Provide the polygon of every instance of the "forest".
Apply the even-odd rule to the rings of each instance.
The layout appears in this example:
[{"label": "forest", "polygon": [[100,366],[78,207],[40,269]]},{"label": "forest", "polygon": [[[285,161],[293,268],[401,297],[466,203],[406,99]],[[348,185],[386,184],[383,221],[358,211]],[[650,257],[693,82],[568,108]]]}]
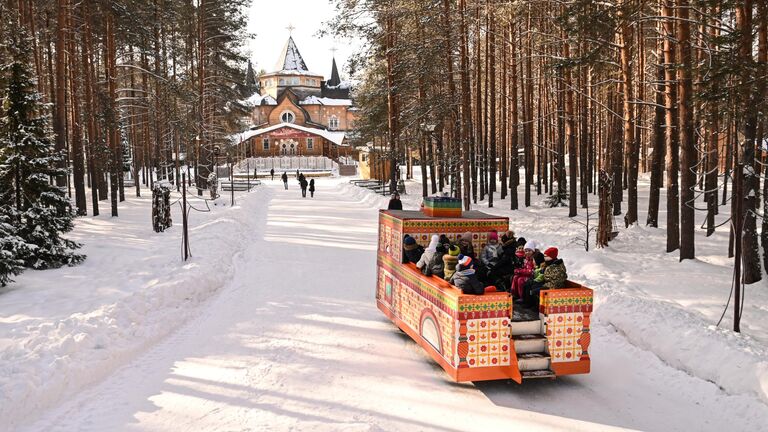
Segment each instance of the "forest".
[{"label": "forest", "polygon": [[[765,134],[766,70],[768,54],[766,2],[714,0],[518,1],[482,0],[336,0],[337,16],[326,31],[339,36],[363,38],[365,47],[353,61],[351,69],[360,71],[356,102],[363,114],[358,125],[361,142],[370,142],[396,165],[422,159],[423,195],[445,192],[462,199],[466,209],[479,201],[516,209],[531,205],[532,195],[547,194],[550,206],[568,206],[571,218],[588,212],[588,198],[592,193],[599,199],[597,246],[608,247],[618,223],[659,227],[659,211],[666,212],[666,252],[679,254],[680,261],[696,258],[695,231],[704,230],[709,237],[719,227],[732,230],[727,254],[742,256],[744,284],[759,281],[768,256],[759,252],[768,246],[768,181],[764,173],[766,154]],[[650,176],[648,208],[638,208],[638,178]],[[395,182],[394,168],[388,180]]]},{"label": "forest", "polygon": [[[666,250],[683,260],[696,258],[695,232],[731,229],[727,255],[734,256],[744,283],[758,282],[768,264],[768,180],[763,169],[766,160],[765,115],[768,44],[765,1],[692,0],[542,1],[465,0],[333,0],[337,13],[319,34],[359,40],[363,48],[347,67],[357,83],[353,96],[360,113],[353,144],[371,144],[391,161],[389,181],[396,182],[396,167],[422,160],[423,195],[444,192],[463,199],[465,209],[481,201],[514,209],[531,206],[533,197],[545,195],[550,206],[568,206],[570,218],[589,214],[589,195],[598,197],[596,246],[607,247],[621,225],[642,224],[666,229]],[[203,193],[217,157],[238,158],[226,137],[245,128],[246,107],[239,102],[256,90],[256,74],[243,53],[248,0],[81,0],[7,0],[0,2],[0,95],[3,99],[0,145],[0,229],[5,235],[0,250],[11,251],[1,274],[12,274],[24,267],[46,268],[79,262],[83,258],[70,251],[78,246],[57,236],[72,229],[72,217],[109,211],[115,217],[128,189],[140,196],[142,183],[151,188],[158,179],[179,186],[182,170],[188,169],[188,182]],[[48,258],[35,251],[49,241],[22,228],[38,221],[55,241]],[[638,184],[649,185],[648,208],[638,208]],[[38,137],[34,146],[23,137]]]}]

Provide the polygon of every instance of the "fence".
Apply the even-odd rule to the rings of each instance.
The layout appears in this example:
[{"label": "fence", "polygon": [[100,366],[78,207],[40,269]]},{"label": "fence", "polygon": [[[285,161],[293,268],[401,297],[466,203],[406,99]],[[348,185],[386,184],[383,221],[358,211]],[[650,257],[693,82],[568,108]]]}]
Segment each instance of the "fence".
[{"label": "fence", "polygon": [[298,170],[331,171],[338,168],[338,164],[329,158],[321,156],[283,156],[281,157],[261,157],[249,158],[239,162],[237,167],[240,172],[245,171],[248,167],[251,172],[255,171],[267,171],[274,169],[277,171],[283,170],[290,171]]}]

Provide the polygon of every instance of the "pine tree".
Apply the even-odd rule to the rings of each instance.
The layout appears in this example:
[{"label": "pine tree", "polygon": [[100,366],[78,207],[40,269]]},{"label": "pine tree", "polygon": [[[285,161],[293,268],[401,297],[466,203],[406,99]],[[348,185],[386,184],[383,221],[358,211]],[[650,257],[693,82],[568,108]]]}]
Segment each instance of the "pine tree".
[{"label": "pine tree", "polygon": [[16,228],[12,225],[9,217],[5,213],[7,206],[0,205],[0,287],[4,286],[13,281],[10,277],[20,274],[24,269],[24,261],[22,257],[28,255],[30,251],[30,245],[16,235]]},{"label": "pine tree", "polygon": [[17,234],[30,247],[15,249],[25,253],[18,257],[28,267],[43,269],[77,264],[86,258],[73,252],[79,245],[73,241],[62,238],[61,234],[73,229],[74,208],[63,190],[52,184],[50,179],[65,175],[67,170],[60,168],[63,156],[55,150],[49,117],[45,113],[47,108],[43,103],[31,71],[30,44],[24,31],[13,23],[6,23],[9,29],[5,36],[7,43],[3,48],[3,57],[8,59],[0,70],[6,84],[3,93],[4,97],[0,111],[0,203],[4,203],[4,217],[10,221]]}]

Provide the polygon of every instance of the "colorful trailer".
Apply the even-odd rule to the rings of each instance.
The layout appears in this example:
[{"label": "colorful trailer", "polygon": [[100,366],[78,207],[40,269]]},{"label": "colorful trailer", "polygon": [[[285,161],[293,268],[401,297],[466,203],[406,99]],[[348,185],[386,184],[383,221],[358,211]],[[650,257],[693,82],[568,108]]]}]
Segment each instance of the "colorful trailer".
[{"label": "colorful trailer", "polygon": [[503,379],[512,379],[519,383],[525,378],[552,378],[563,375],[590,373],[590,360],[588,350],[590,342],[589,326],[592,309],[592,289],[568,281],[566,288],[541,291],[539,310],[526,309],[513,304],[510,294],[505,292],[487,292],[480,296],[463,294],[459,289],[437,276],[424,276],[414,264],[402,264],[402,238],[407,233],[425,248],[433,234],[445,234],[453,241],[461,233],[472,232],[475,251],[483,250],[489,231],[506,232],[509,226],[508,218],[489,215],[476,211],[463,212],[456,217],[426,215],[435,213],[433,209],[420,211],[381,210],[379,220],[378,266],[376,298],[378,308],[403,331],[415,341],[457,382]]}]

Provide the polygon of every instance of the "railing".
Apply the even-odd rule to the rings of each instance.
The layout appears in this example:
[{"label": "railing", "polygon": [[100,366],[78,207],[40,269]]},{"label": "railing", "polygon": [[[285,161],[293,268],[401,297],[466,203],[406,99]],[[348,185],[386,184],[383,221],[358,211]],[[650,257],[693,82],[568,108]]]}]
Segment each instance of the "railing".
[{"label": "railing", "polygon": [[257,157],[245,159],[237,163],[237,171],[244,172],[247,168],[251,172],[258,171],[267,172],[273,169],[276,171],[292,171],[299,170],[330,171],[338,169],[338,164],[329,158],[322,156],[281,156],[279,157]]}]

